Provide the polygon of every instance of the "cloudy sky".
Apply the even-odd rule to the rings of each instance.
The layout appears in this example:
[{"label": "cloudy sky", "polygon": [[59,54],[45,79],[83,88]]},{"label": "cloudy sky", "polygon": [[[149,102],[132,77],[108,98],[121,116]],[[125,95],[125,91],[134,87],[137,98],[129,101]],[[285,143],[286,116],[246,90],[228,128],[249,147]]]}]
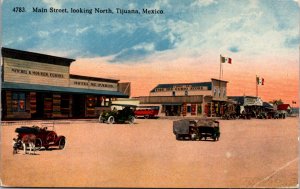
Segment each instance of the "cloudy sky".
[{"label": "cloudy sky", "polygon": [[[20,0],[16,1],[2,0],[2,46],[23,50],[77,59],[71,66],[71,73],[99,77],[104,77],[118,79],[122,82],[132,82],[132,96],[139,96],[148,95],[150,90],[160,83],[174,83],[210,81],[211,78],[219,78],[220,54],[232,58],[232,64],[223,64],[223,79],[228,81],[228,95],[255,95],[255,75],[265,78],[265,86],[259,86],[259,95],[266,101],[280,98],[289,103],[296,99],[298,103],[299,51],[299,4],[293,0],[159,0],[155,1],[135,0],[85,0]],[[89,9],[100,8],[104,9],[109,8],[113,10],[115,14],[74,14],[70,12],[66,14],[40,13],[32,13],[32,7],[48,8],[81,8]],[[159,9],[165,12],[161,15],[134,14],[128,15],[116,14],[116,8],[129,9]],[[14,7],[25,7],[26,13],[17,13],[12,11]]]}]

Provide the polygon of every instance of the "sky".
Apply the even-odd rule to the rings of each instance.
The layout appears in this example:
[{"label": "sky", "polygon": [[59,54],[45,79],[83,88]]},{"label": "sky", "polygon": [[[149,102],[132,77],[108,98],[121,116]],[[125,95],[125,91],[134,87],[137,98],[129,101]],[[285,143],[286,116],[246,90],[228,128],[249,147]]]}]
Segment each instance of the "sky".
[{"label": "sky", "polygon": [[[147,96],[156,85],[163,83],[178,83],[203,82],[210,81],[212,77],[219,79],[220,55],[232,58],[232,64],[222,64],[223,70],[223,75],[222,79],[228,81],[227,96],[256,95],[256,75],[265,79],[265,84],[258,87],[258,95],[265,101],[280,99],[287,103],[298,102],[299,92],[299,3],[294,0],[155,0],[106,0],[20,0],[16,1],[8,0],[2,0],[2,46],[22,50],[76,59],[71,66],[70,73],[75,74],[106,78],[118,79],[122,82],[131,82],[132,96]],[[99,8],[104,9],[111,8],[115,14],[44,13],[35,13],[31,11],[33,7],[46,8],[89,9]],[[164,14],[116,14],[116,8],[142,10],[142,8],[163,10]],[[27,12],[13,12],[13,7],[24,7]]]}]

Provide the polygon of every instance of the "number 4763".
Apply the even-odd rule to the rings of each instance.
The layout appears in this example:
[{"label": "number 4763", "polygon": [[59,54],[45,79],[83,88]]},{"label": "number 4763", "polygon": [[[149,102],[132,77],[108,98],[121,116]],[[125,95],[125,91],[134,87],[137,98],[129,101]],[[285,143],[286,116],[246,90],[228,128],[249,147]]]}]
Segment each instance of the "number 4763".
[{"label": "number 4763", "polygon": [[25,7],[14,7],[13,10],[13,12],[26,12],[25,9]]}]

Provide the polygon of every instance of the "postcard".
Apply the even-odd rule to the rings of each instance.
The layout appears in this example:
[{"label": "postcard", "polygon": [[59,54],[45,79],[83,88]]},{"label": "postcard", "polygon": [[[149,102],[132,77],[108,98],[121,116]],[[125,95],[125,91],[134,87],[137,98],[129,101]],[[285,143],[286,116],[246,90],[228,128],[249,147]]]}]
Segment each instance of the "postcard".
[{"label": "postcard", "polygon": [[150,188],[298,188],[299,63],[299,2],[295,0],[153,0],[17,0],[1,0],[2,15],[1,56],[1,141],[0,178],[2,187],[88,187],[105,188],[109,187]]}]

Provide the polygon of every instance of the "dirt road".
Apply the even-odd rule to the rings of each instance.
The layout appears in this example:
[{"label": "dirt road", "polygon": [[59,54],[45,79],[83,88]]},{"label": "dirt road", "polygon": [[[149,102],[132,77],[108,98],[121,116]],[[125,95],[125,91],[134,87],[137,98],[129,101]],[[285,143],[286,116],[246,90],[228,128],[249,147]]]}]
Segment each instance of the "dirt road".
[{"label": "dirt road", "polygon": [[1,127],[1,174],[2,184],[6,186],[23,187],[144,187],[196,187],[200,188],[217,187],[256,187],[295,187],[298,182],[298,118],[289,118],[284,120],[221,120],[221,140],[216,142],[206,141],[177,141],[172,131],[172,120],[161,119],[155,120],[138,119],[134,125],[109,124],[83,121],[68,121],[55,126],[56,132],[66,136],[67,144],[64,150],[38,151],[38,155],[12,155],[12,138],[16,136],[15,129],[19,124]]}]

